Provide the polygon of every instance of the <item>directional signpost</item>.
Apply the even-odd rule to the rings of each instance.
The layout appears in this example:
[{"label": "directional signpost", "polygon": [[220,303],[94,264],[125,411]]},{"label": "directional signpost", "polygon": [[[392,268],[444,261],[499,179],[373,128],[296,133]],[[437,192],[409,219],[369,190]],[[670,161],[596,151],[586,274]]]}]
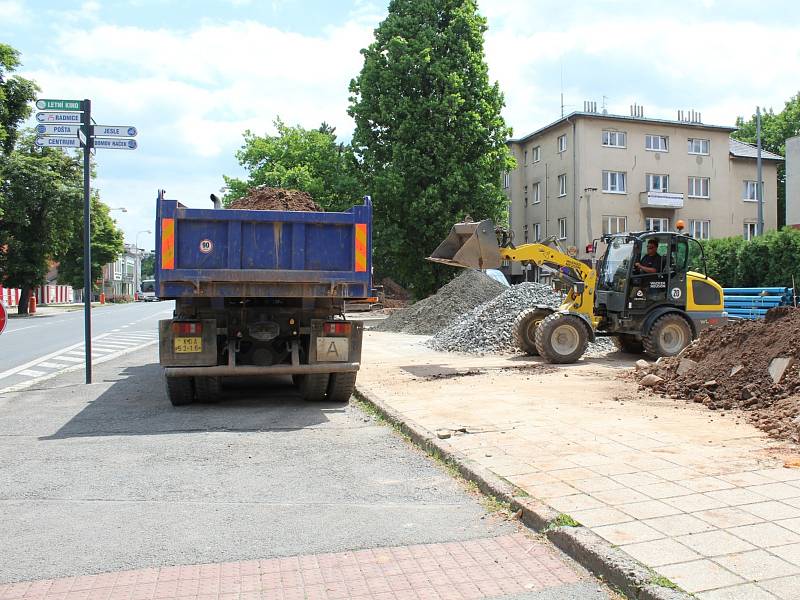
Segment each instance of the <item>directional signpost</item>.
[{"label": "directional signpost", "polygon": [[[90,153],[94,148],[134,150],[138,146],[136,141],[132,139],[138,132],[134,126],[107,126],[93,125],[91,115],[91,100],[38,99],[35,106],[41,111],[35,115],[39,124],[36,128],[37,136],[35,143],[37,147],[83,148],[84,165],[84,325],[86,384],[92,383],[91,340],[91,233],[90,210]],[[0,307],[0,334],[5,324],[4,310]]]}]

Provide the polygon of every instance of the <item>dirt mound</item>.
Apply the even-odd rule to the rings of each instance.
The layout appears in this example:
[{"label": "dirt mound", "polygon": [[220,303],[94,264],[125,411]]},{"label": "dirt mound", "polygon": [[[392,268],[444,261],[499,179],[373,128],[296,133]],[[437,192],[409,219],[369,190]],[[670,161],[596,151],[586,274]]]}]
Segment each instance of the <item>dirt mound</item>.
[{"label": "dirt mound", "polygon": [[687,349],[682,357],[664,360],[649,371],[664,379],[654,385],[655,390],[676,398],[681,398],[703,404],[712,410],[738,408],[748,411],[752,422],[775,437],[800,441],[800,309],[792,307],[779,307],[769,311],[764,321],[735,321],[723,326],[707,330]]},{"label": "dirt mound", "polygon": [[297,190],[260,186],[250,190],[247,196],[233,201],[229,207],[231,209],[264,210],[299,211],[310,212],[321,212],[322,210],[308,193]]},{"label": "dirt mound", "polygon": [[380,331],[388,331],[429,335],[434,334],[443,329],[470,310],[483,303],[496,297],[507,288],[483,273],[475,270],[467,270],[441,288],[437,293],[414,304],[405,309],[394,312],[373,329]]}]

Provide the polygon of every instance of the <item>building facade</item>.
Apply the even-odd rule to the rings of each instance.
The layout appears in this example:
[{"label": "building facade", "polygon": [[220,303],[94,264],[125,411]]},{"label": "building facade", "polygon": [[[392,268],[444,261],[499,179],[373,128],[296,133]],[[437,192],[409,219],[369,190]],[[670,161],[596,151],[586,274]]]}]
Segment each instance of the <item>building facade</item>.
[{"label": "building facade", "polygon": [[[510,223],[517,245],[556,236],[564,246],[576,248],[578,258],[587,258],[587,246],[604,234],[625,231],[674,230],[679,219],[685,222],[684,233],[703,239],[741,235],[751,237],[756,234],[757,212],[755,148],[729,138],[735,128],[702,124],[697,113],[690,113],[690,118],[673,121],[645,118],[639,107],[632,107],[632,116],[609,115],[591,111],[575,112],[527,136],[509,141],[509,147],[517,162],[516,170],[506,175],[504,184],[510,203]],[[777,163],[782,157],[762,151],[765,230],[775,229],[777,222]],[[521,275],[521,266],[513,265],[512,275]]]},{"label": "building facade", "polygon": [[131,301],[135,299],[138,283],[141,279],[138,271],[140,267],[139,255],[141,251],[129,244],[125,244],[124,251],[117,260],[104,266],[103,271],[102,290],[107,301]]},{"label": "building facade", "polygon": [[800,229],[800,136],[794,136],[786,140],[786,224]]}]

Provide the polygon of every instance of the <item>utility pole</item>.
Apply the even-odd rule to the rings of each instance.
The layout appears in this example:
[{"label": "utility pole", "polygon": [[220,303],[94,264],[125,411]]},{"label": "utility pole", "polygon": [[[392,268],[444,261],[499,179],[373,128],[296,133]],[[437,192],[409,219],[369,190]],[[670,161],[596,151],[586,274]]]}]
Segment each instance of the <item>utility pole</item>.
[{"label": "utility pole", "polygon": [[763,235],[764,231],[763,196],[762,167],[762,150],[761,127],[761,118],[760,107],[757,107],[756,115],[757,137],[757,175],[756,190],[758,206],[757,227],[757,236]]},{"label": "utility pole", "polygon": [[90,195],[90,151],[92,144],[91,102],[88,98],[83,100],[83,132],[85,139],[83,144],[84,208],[83,222],[84,226],[84,316],[85,360],[85,384],[92,384],[91,318],[92,285],[91,278],[91,226],[90,212],[91,208]]}]

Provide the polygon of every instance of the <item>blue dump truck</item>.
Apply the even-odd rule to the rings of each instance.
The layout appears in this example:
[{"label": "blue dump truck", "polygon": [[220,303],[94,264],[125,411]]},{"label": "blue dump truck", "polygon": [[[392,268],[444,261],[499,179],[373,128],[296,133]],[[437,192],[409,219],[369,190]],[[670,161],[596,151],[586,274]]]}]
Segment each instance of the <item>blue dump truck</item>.
[{"label": "blue dump truck", "polygon": [[174,318],[159,321],[160,364],[165,368],[167,395],[174,406],[212,400],[219,395],[223,378],[242,376],[291,375],[306,401],[347,401],[353,392],[361,356],[362,324],[344,319],[344,301],[368,298],[371,290],[372,210],[370,199],[344,212],[316,212],[222,209],[217,202],[214,208],[196,210],[164,197],[163,189],[157,194],[155,295],[162,300],[175,299]]}]

